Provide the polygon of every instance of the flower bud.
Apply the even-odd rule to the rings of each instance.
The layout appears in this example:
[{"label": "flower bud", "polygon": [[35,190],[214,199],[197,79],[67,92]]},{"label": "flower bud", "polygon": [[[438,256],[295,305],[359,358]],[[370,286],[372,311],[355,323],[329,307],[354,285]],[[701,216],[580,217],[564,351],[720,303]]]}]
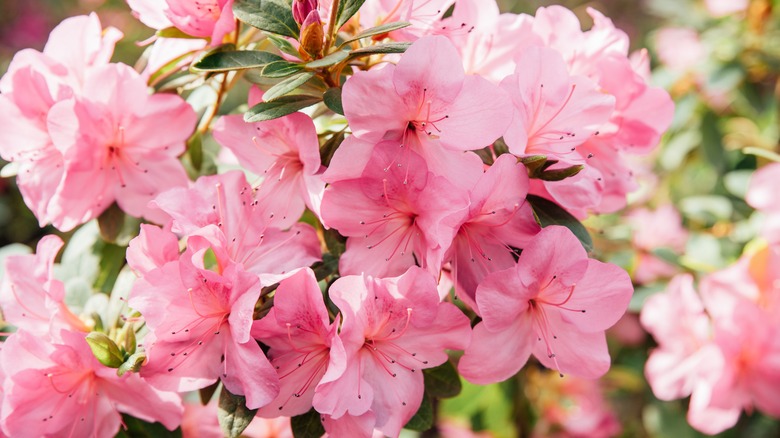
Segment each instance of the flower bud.
[{"label": "flower bud", "polygon": [[322,56],[322,52],[324,43],[324,29],[318,11],[315,9],[310,12],[304,21],[301,27],[299,51],[304,58],[310,57],[314,59],[318,59]]},{"label": "flower bud", "polygon": [[93,332],[86,336],[86,341],[89,345],[93,354],[101,364],[111,368],[118,368],[124,361],[123,356],[115,342],[106,335],[99,332]]},{"label": "flower bud", "polygon": [[317,10],[318,4],[318,0],[294,0],[292,6],[293,17],[298,24],[301,25],[309,15],[312,11]]}]

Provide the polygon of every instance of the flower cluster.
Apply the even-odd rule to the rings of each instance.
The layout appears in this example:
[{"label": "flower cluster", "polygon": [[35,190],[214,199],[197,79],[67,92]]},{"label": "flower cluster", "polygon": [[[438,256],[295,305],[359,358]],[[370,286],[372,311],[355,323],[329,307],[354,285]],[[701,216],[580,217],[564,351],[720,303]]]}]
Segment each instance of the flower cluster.
[{"label": "flower cluster", "polygon": [[[66,288],[51,272],[61,240],[44,237],[36,254],[9,257],[0,297],[4,318],[17,329],[2,346],[0,430],[9,435],[112,436],[122,424],[120,414],[177,428],[186,414],[180,394],[222,386],[220,425],[234,437],[256,416],[270,419],[315,415],[329,436],[396,436],[430,401],[435,372],[451,372],[479,385],[513,377],[531,358],[560,375],[596,379],[611,366],[604,332],[624,314],[633,290],[628,274],[618,267],[589,258],[590,239],[575,217],[621,209],[634,183],[627,156],[651,152],[672,119],[672,103],[665,91],[647,84],[648,60],[644,51],[629,56],[627,36],[596,10],[589,10],[595,26],[584,32],[573,12],[561,7],[540,8],[535,15],[499,14],[496,4],[474,0],[436,1],[356,2],[297,0],[287,9],[284,2],[242,0],[128,1],[140,20],[159,31],[142,74],[109,60],[118,31],[101,28],[96,16],[70,18],[55,30],[44,52],[21,51],[0,83],[0,155],[10,162],[27,204],[40,222],[67,231],[98,217],[103,236],[123,251],[119,227],[129,242],[122,260],[135,275],[120,318],[96,317],[65,305]],[[247,114],[217,116],[225,93],[243,77],[258,83],[249,90]],[[216,101],[197,112],[176,93],[214,85]],[[221,149],[217,166],[203,144],[210,135]],[[214,46],[191,64],[194,51]]]}]

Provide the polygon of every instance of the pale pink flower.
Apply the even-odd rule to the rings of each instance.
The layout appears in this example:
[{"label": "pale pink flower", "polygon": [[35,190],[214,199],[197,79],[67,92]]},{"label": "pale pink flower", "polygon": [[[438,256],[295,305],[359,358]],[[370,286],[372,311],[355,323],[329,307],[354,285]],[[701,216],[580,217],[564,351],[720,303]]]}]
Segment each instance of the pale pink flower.
[{"label": "pale pink flower", "polygon": [[209,38],[214,46],[221,44],[225,36],[235,30],[235,20],[232,10],[233,0],[126,0],[137,18],[149,27],[159,30],[174,26],[188,35],[201,38]]},{"label": "pale pink flower", "polygon": [[516,158],[509,154],[504,154],[496,160],[470,192],[470,202],[468,215],[460,226],[452,245],[445,256],[445,261],[450,261],[452,266],[452,276],[458,297],[475,310],[477,307],[474,299],[477,287],[489,273],[509,268],[515,265],[515,249],[522,249],[540,229],[534,218],[532,209],[525,199],[527,193],[528,179],[524,166],[518,164]]},{"label": "pale pink flower", "polygon": [[[144,342],[149,362],[141,369],[141,375],[160,388],[179,391],[193,390],[206,387],[219,379],[231,393],[245,396],[249,407],[255,409],[268,403],[279,393],[278,377],[255,340],[250,335],[255,304],[260,296],[261,287],[257,276],[244,271],[219,247],[212,247],[207,240],[199,236],[190,236],[188,240],[188,247],[178,260],[172,261],[148,272],[134,284],[129,301],[130,307],[141,312],[150,331]],[[214,270],[210,270],[208,253],[213,255]]]},{"label": "pale pink flower", "polygon": [[[672,204],[665,204],[652,211],[644,208],[634,210],[627,215],[628,222],[632,229],[632,243],[637,252],[637,259],[633,274],[634,280],[639,283],[649,283],[659,278],[669,278],[678,272],[679,268],[654,255],[652,251],[659,248],[671,250],[676,254],[682,254],[685,250],[688,234],[687,230],[682,226],[682,219]],[[660,228],[658,224],[664,224]]]},{"label": "pale pink flower", "polygon": [[122,423],[121,412],[146,421],[161,422],[169,431],[174,429],[181,423],[182,407],[178,394],[156,390],[137,374],[128,372],[119,378],[115,369],[103,366],[95,358],[85,339],[85,333],[63,331],[61,343],[52,344],[23,330],[14,334],[4,343],[1,362],[6,377],[3,383],[4,396],[0,421],[4,432],[15,437],[63,436],[94,437],[114,437]]},{"label": "pale pink flower", "polygon": [[69,310],[64,301],[65,289],[62,282],[54,278],[53,271],[54,260],[64,242],[58,237],[51,234],[41,239],[37,247],[37,253],[33,255],[11,255],[5,261],[4,274],[0,288],[0,303],[4,320],[13,325],[30,333],[35,336],[47,339],[52,336],[59,340],[59,332],[64,329],[88,332],[87,326]]},{"label": "pale pink flower", "polygon": [[467,192],[458,189],[447,180],[428,171],[422,158],[412,151],[406,150],[402,163],[397,161],[398,143],[392,140],[376,144],[361,177],[334,181],[326,171],[325,178],[330,184],[325,193],[322,206],[323,221],[347,238],[347,249],[340,259],[339,269],[342,274],[349,275],[364,273],[381,277],[398,276],[416,263],[438,276],[444,253],[450,245],[462,218],[467,212]]},{"label": "pale pink flower", "polygon": [[514,374],[525,364],[532,353],[544,365],[561,373],[594,379],[606,373],[610,364],[604,331],[615,323],[625,312],[633,289],[627,274],[616,266],[589,259],[582,245],[568,229],[558,226],[550,226],[539,232],[531,243],[524,248],[515,267],[490,274],[477,289],[476,300],[483,320],[475,327],[472,342],[459,363],[460,374],[471,382],[482,384],[505,380]]},{"label": "pale pink flower", "polygon": [[251,335],[269,347],[268,356],[280,379],[280,391],[278,396],[266,406],[257,411],[259,416],[271,418],[281,415],[292,416],[304,414],[310,410],[320,381],[326,373],[332,378],[336,378],[344,371],[346,363],[346,353],[337,332],[340,318],[331,323],[325,305],[322,293],[313,272],[309,269],[301,269],[290,277],[281,281],[274,294],[274,306],[267,315],[253,324]]},{"label": "pale pink flower", "polygon": [[365,276],[349,276],[340,278],[330,287],[330,297],[339,308],[344,318],[340,335],[347,353],[346,371],[335,379],[324,378],[320,383],[314,403],[318,411],[338,421],[346,416],[358,417],[370,411],[375,417],[374,427],[387,436],[397,437],[401,429],[419,408],[424,392],[422,369],[438,366],[449,359],[444,349],[462,349],[468,344],[470,331],[468,318],[452,304],[439,302],[435,279],[420,268],[413,267],[400,277],[389,279],[377,279]]},{"label": "pale pink flower", "polygon": [[[216,140],[235,154],[242,167],[264,178],[260,186],[257,197],[264,209],[278,217],[276,227],[285,228],[296,222],[307,207],[319,216],[320,205],[325,185],[321,177],[321,167],[318,138],[312,119],[306,114],[297,112],[274,120],[255,123],[245,123],[242,115],[224,116],[216,122],[213,132]],[[250,95],[249,104],[253,105],[261,99],[254,88]]]},{"label": "pale pink flower", "polygon": [[54,146],[62,153],[64,161],[64,174],[57,192],[48,209],[53,225],[62,230],[67,230],[96,217],[116,201],[121,208],[130,215],[160,220],[146,205],[160,192],[173,187],[186,185],[187,177],[183,167],[176,157],[185,150],[185,142],[195,128],[196,116],[191,107],[178,96],[169,94],[149,95],[144,80],[130,67],[118,63],[88,70],[82,96],[59,102],[52,107],[48,115],[48,129]]},{"label": "pale pink flower", "polygon": [[152,205],[161,209],[172,218],[171,231],[183,236],[200,235],[206,237],[214,245],[224,248],[232,260],[242,265],[244,269],[259,276],[264,285],[273,284],[297,268],[308,266],[321,259],[321,250],[314,228],[307,224],[296,223],[286,231],[278,227],[277,219],[285,220],[272,214],[266,214],[266,207],[259,199],[241,171],[233,171],[224,174],[201,177],[188,188],[177,188],[163,193],[154,200]]},{"label": "pale pink flower", "polygon": [[694,69],[699,63],[704,61],[707,54],[696,30],[689,28],[682,28],[668,27],[658,30],[654,37],[656,49],[660,60],[664,65],[672,70],[679,72],[685,72]]},{"label": "pale pink flower", "polygon": [[708,11],[713,17],[717,18],[742,12],[746,10],[749,4],[748,0],[705,0],[705,5]]},{"label": "pale pink flower", "polygon": [[[391,32],[388,36],[392,39],[398,41],[414,41],[429,33],[439,25],[438,21],[451,4],[451,0],[373,0],[365,3],[360,9],[359,18],[360,26],[365,29],[396,21],[406,21],[412,24],[409,27]],[[321,7],[330,5],[331,0],[326,0]]]}]

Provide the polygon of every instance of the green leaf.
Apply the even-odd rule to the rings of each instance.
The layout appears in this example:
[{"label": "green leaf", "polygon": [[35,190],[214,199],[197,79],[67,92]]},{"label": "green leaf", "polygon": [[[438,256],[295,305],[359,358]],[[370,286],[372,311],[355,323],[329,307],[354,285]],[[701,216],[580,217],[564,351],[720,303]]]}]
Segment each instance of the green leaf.
[{"label": "green leaf", "polygon": [[118,368],[124,363],[123,356],[115,342],[113,340],[103,333],[97,332],[93,332],[88,334],[85,339],[96,359],[102,364],[111,368]]},{"label": "green leaf", "polygon": [[100,253],[99,270],[97,277],[93,286],[98,290],[107,293],[111,292],[121,269],[125,263],[126,247],[117,245],[110,243],[97,244],[95,249]]},{"label": "green leaf", "polygon": [[326,106],[334,112],[341,115],[344,115],[344,112],[342,102],[342,89],[339,87],[330,87],[323,95],[323,100]]},{"label": "green leaf", "polygon": [[341,0],[338,10],[338,14],[337,29],[339,29],[358,11],[365,1],[366,0]]},{"label": "green leaf", "polygon": [[298,39],[299,35],[299,27],[293,18],[292,11],[291,1],[287,0],[235,0],[233,7],[233,12],[236,18],[256,28],[272,33],[293,38]]},{"label": "green leaf", "polygon": [[315,104],[321,101],[321,98],[307,95],[287,95],[270,102],[262,102],[254,106],[247,111],[244,116],[244,120],[249,123],[271,120],[290,114],[299,110]]},{"label": "green leaf", "polygon": [[717,170],[718,174],[722,174],[725,170],[727,163],[723,141],[723,136],[718,124],[718,116],[710,110],[702,118],[700,130],[702,135],[701,145],[704,155],[713,167]]},{"label": "green leaf", "polygon": [[280,82],[267,90],[263,95],[263,99],[267,102],[295,91],[299,87],[307,82],[314,77],[314,73],[307,71],[290,77]]},{"label": "green leaf", "polygon": [[528,194],[527,199],[531,205],[542,227],[553,225],[560,225],[569,228],[580,241],[584,248],[590,253],[593,249],[593,241],[587,230],[582,223],[564,209],[555,203],[542,197]]},{"label": "green leaf", "polygon": [[330,229],[326,230],[323,233],[324,240],[330,254],[335,257],[339,257],[345,252],[346,248],[346,238],[340,234],[334,229]]},{"label": "green leaf", "polygon": [[519,161],[525,165],[528,171],[529,175],[532,175],[539,171],[546,164],[547,160],[547,155],[532,155],[521,158]]},{"label": "green leaf", "polygon": [[335,152],[343,141],[345,137],[345,133],[342,131],[332,135],[320,148],[321,161],[324,167],[328,167],[333,156]]},{"label": "green leaf", "polygon": [[656,248],[652,250],[653,255],[659,258],[668,263],[679,266],[680,262],[680,258],[678,254],[675,253],[672,249],[668,248],[660,247],[662,248]]},{"label": "green leaf", "polygon": [[190,158],[190,162],[196,171],[200,171],[202,167],[203,163],[203,154],[202,137],[201,133],[196,131],[196,132],[187,142],[187,152]]},{"label": "green leaf", "polygon": [[546,170],[541,172],[534,177],[546,181],[560,181],[573,176],[577,174],[584,169],[584,165],[576,165],[568,167],[559,169],[550,170]]},{"label": "green leaf", "polygon": [[316,279],[320,281],[338,272],[338,267],[339,259],[328,253],[323,254],[322,261],[316,263],[312,266],[312,270],[314,271]]},{"label": "green leaf", "polygon": [[404,427],[404,428],[421,432],[428,430],[433,426],[433,404],[429,396],[425,394],[419,409]]},{"label": "green leaf", "polygon": [[437,367],[423,370],[426,393],[437,398],[449,398],[457,396],[462,391],[462,386],[458,372],[449,360]]},{"label": "green leaf", "polygon": [[179,29],[175,27],[170,27],[156,31],[156,36],[164,38],[192,39],[198,39],[201,37],[196,37],[185,33]]},{"label": "green leaf", "polygon": [[350,52],[342,50],[338,50],[320,59],[307,63],[305,67],[314,69],[319,68],[325,67],[337,64],[342,61],[348,58],[350,54]]},{"label": "green leaf", "polygon": [[350,58],[354,58],[378,54],[391,54],[404,53],[412,43],[405,42],[394,42],[392,43],[378,44],[357,49],[350,52]]},{"label": "green leaf", "polygon": [[138,372],[146,358],[145,353],[138,352],[131,355],[118,367],[117,371],[117,375],[121,377],[123,375],[128,372]]},{"label": "green leaf", "polygon": [[168,430],[160,423],[149,423],[126,414],[122,414],[122,423],[124,427],[119,429],[116,436],[118,438],[158,438],[162,437],[171,438],[182,438],[182,430],[180,427],[173,431]]},{"label": "green leaf", "polygon": [[411,25],[411,23],[404,21],[398,21],[394,22],[388,23],[378,26],[364,30],[356,35],[346,40],[342,45],[365,38],[384,34],[407,27]]},{"label": "green leaf", "polygon": [[213,384],[199,390],[199,397],[202,405],[207,405],[213,396],[221,383],[218,381]]},{"label": "green leaf", "polygon": [[191,68],[193,71],[208,72],[220,72],[256,68],[261,68],[273,62],[285,61],[278,55],[269,52],[261,51],[244,50],[234,51],[216,51],[205,56],[193,64]]},{"label": "green leaf", "polygon": [[223,385],[219,398],[218,409],[218,420],[224,436],[231,438],[239,437],[248,426],[254,418],[257,409],[251,410],[246,407],[246,400],[244,396],[231,394]]},{"label": "green leaf", "polygon": [[272,35],[268,35],[267,37],[269,41],[273,44],[282,52],[295,57],[298,58],[301,56],[297,49],[287,40],[283,38]]},{"label": "green leaf", "polygon": [[137,346],[137,342],[135,334],[134,324],[131,322],[127,322],[124,328],[124,338],[123,347],[126,353],[131,355],[135,353]]},{"label": "green leaf", "polygon": [[303,67],[299,64],[289,62],[287,61],[282,60],[269,63],[264,66],[261,73],[261,76],[272,78],[280,78],[290,76],[303,70]]},{"label": "green leaf", "polygon": [[121,231],[124,225],[126,215],[114,201],[97,219],[101,238],[108,242],[115,242]]},{"label": "green leaf", "polygon": [[295,438],[319,438],[326,432],[321,422],[321,415],[313,409],[311,410],[304,414],[292,417],[291,420],[291,429]]}]

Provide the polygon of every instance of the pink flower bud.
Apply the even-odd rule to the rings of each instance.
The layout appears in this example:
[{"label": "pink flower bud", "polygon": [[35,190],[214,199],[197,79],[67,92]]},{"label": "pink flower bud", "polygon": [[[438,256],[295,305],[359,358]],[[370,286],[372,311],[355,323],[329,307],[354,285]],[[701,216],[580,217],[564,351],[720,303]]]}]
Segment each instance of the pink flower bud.
[{"label": "pink flower bud", "polygon": [[293,16],[295,20],[298,24],[302,24],[312,11],[316,11],[318,6],[318,0],[294,0],[292,7]]}]

